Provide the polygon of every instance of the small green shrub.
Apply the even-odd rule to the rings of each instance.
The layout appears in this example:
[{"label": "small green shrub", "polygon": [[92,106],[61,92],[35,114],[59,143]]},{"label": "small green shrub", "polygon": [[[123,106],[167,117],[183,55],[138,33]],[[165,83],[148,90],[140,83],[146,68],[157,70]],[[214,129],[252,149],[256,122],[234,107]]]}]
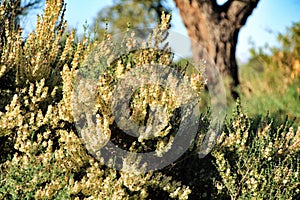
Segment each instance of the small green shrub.
[{"label": "small green shrub", "polygon": [[232,199],[291,199],[296,197],[300,192],[299,188],[300,184],[299,173],[300,167],[299,163],[300,159],[299,155],[300,147],[300,127],[296,130],[289,126],[289,122],[278,127],[272,127],[272,122],[264,121],[260,125],[254,124],[248,116],[241,111],[240,104],[238,104],[237,108],[230,122],[227,126],[227,130],[221,136],[218,141],[218,145],[213,152],[213,155],[216,159],[216,165],[220,175],[221,179],[215,181],[216,186],[220,195],[228,196]]}]

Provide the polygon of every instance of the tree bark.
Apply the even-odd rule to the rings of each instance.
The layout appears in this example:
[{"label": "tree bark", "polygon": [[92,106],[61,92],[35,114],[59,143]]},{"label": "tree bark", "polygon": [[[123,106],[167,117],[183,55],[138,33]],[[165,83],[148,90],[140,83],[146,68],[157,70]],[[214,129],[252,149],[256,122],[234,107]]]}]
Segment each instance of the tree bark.
[{"label": "tree bark", "polygon": [[[185,25],[192,44],[193,57],[196,63],[201,59],[206,59],[204,53],[205,51],[223,76],[229,76],[231,79],[229,85],[232,97],[236,99],[238,97],[238,93],[234,89],[239,85],[238,68],[235,56],[237,41],[239,32],[242,26],[245,25],[247,18],[251,15],[253,10],[257,7],[259,0],[228,0],[224,5],[218,5],[216,0],[174,0],[180,12],[183,21]],[[208,72],[207,77],[209,79],[214,79],[213,75]]]}]

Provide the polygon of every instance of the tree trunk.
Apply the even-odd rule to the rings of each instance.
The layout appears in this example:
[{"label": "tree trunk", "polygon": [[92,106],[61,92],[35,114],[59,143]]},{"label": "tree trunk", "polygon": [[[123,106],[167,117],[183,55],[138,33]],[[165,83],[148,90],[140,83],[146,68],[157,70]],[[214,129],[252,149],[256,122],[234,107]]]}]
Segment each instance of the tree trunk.
[{"label": "tree trunk", "polygon": [[[234,88],[239,85],[238,71],[238,67],[235,56],[237,42],[240,29],[245,24],[248,17],[256,7],[259,1],[260,0],[228,0],[224,5],[218,5],[216,0],[174,0],[180,12],[183,21],[185,25],[192,44],[193,57],[196,63],[201,59],[207,59],[204,54],[206,52],[219,71],[224,76],[229,76],[231,79],[229,85],[232,97],[236,99],[238,95]],[[212,74],[208,73],[207,77],[209,80],[214,78]]]}]

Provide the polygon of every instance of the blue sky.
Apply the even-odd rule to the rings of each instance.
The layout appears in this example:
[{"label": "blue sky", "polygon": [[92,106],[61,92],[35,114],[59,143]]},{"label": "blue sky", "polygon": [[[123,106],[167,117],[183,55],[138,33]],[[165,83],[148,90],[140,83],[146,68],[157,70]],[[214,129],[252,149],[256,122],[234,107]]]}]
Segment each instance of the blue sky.
[{"label": "blue sky", "polygon": [[[278,33],[284,32],[288,26],[291,26],[293,22],[300,22],[300,1],[296,0],[261,0],[251,16],[248,19],[247,23],[240,31],[237,49],[237,58],[242,61],[246,61],[249,56],[249,49],[255,44],[256,47],[264,46],[267,42],[271,46],[277,45],[276,37]],[[80,32],[82,32],[84,23],[92,24],[93,19],[95,18],[99,10],[105,6],[109,6],[113,4],[113,0],[64,0],[67,4],[66,20],[67,20],[69,26],[75,28]],[[166,0],[173,9],[173,31],[181,34],[187,37],[187,33],[180,17],[179,13],[172,0]],[[27,32],[35,27],[35,18],[31,16],[30,20],[23,21]],[[225,1],[223,0],[218,0],[219,4]],[[41,12],[42,11],[35,11],[34,15]]]}]

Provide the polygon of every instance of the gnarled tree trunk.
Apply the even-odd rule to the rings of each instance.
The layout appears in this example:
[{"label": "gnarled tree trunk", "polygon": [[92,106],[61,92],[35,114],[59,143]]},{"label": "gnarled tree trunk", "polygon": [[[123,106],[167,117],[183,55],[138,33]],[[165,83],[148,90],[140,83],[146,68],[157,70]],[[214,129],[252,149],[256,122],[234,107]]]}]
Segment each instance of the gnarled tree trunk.
[{"label": "gnarled tree trunk", "polygon": [[[238,67],[235,56],[238,34],[242,26],[245,25],[247,19],[251,14],[253,10],[257,7],[259,0],[228,0],[224,5],[218,5],[216,0],[174,0],[180,12],[183,21],[187,29],[188,34],[191,40],[194,60],[197,62],[201,59],[206,59],[203,56],[203,50],[204,48],[222,75],[230,76],[231,81],[229,86],[233,97],[237,99],[238,95],[234,90],[239,84],[238,71]],[[213,75],[207,74],[208,79],[213,79]]]}]

